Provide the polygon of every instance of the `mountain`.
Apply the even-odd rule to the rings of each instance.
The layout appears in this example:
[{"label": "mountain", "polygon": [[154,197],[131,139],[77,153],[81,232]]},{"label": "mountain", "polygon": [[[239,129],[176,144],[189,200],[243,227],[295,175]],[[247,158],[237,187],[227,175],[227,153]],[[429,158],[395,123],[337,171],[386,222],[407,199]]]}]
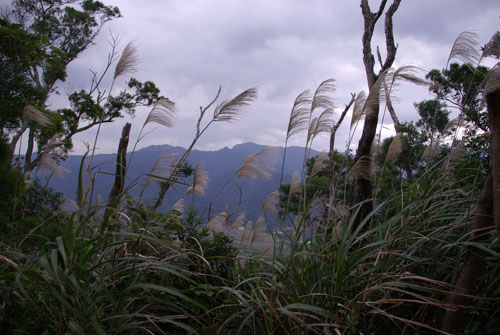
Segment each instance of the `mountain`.
[{"label": "mountain", "polygon": [[[231,210],[237,209],[237,213],[245,212],[247,220],[255,220],[262,203],[271,192],[278,189],[280,177],[284,148],[276,147],[279,158],[270,180],[241,180],[237,182],[234,176],[235,171],[241,166],[247,156],[262,150],[265,146],[252,143],[237,144],[231,149],[226,147],[216,151],[207,151],[193,150],[187,161],[194,167],[200,161],[204,161],[204,168],[208,173],[208,185],[205,196],[194,196],[194,206],[203,217],[208,217],[209,205],[210,201],[223,185],[228,183],[213,201],[210,211],[211,217],[220,212],[224,211],[227,207]],[[176,153],[182,155],[186,149],[179,147],[174,147],[167,145],[155,145],[138,150],[132,154],[128,153],[128,166],[126,187],[128,195],[137,198],[143,189],[147,174],[151,172],[152,167],[161,155]],[[111,188],[114,178],[116,154],[99,154],[94,156],[92,173],[95,174],[93,200],[99,195],[102,199],[106,199]],[[53,177],[50,182],[50,186],[55,190],[64,194],[65,198],[76,199],[78,173],[83,156],[70,155],[62,166],[70,171],[62,178]],[[288,184],[294,171],[301,171],[304,154],[304,147],[287,147],[283,181]],[[185,205],[193,204],[193,195],[185,196],[187,186],[177,184],[168,191],[160,210],[168,210],[180,198],[185,198]],[[151,204],[159,191],[159,183],[153,183],[144,188],[142,200]],[[192,177],[188,177],[181,182],[188,184],[192,184]],[[311,156],[318,155],[317,151],[312,150]]]}]

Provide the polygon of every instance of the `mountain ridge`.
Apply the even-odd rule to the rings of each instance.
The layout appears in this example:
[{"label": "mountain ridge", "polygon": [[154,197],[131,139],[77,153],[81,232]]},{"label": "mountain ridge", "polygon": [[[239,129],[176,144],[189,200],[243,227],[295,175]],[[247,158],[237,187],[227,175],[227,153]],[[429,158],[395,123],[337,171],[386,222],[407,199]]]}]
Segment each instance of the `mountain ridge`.
[{"label": "mountain ridge", "polygon": [[[243,180],[237,181],[232,177],[248,155],[258,152],[268,146],[248,142],[235,145],[231,148],[225,147],[215,151],[193,150],[186,161],[194,167],[199,161],[204,161],[204,168],[208,173],[208,183],[205,196],[185,196],[187,185],[175,185],[167,194],[164,202],[160,207],[160,211],[166,211],[180,198],[184,198],[186,205],[194,205],[203,214],[207,214],[211,199],[219,192],[216,198],[210,207],[210,217],[229,208],[237,213],[245,212],[248,220],[255,220],[261,205],[267,196],[273,191],[278,190],[284,151],[284,147],[274,147],[279,157],[269,180]],[[127,178],[126,187],[130,188],[128,195],[137,198],[142,190],[145,179],[159,156],[170,153],[183,154],[186,148],[165,144],[150,146],[137,150],[133,153],[127,152]],[[93,173],[96,177],[94,184],[94,199],[97,195],[106,200],[114,179],[116,154],[96,154],[93,159],[94,164]],[[54,190],[63,193],[65,198],[76,199],[76,194],[78,173],[83,155],[71,155],[60,165],[70,171],[64,178],[52,178],[50,185]],[[294,171],[301,171],[305,148],[296,146],[287,147],[283,177],[283,183],[289,183]],[[151,204],[159,190],[159,186],[156,182],[145,189],[142,199],[146,204]],[[181,181],[187,184],[192,183],[192,176]],[[317,151],[311,149],[311,156],[318,155]],[[220,189],[226,182],[226,186],[221,192]]]}]

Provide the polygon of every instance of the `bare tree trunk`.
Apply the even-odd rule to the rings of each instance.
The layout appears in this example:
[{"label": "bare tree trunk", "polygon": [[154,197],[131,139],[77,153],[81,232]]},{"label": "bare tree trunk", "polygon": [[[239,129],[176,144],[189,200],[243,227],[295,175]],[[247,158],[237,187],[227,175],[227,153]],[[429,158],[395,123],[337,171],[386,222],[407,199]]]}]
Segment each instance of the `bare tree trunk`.
[{"label": "bare tree trunk", "polygon": [[[485,240],[485,231],[494,224],[496,225],[497,233],[500,237],[500,119],[500,87],[486,95],[487,109],[490,127],[490,145],[491,165],[485,180],[476,210],[476,215],[473,224],[473,241],[478,242]],[[467,248],[467,259],[461,271],[453,293],[449,299],[450,304],[459,306],[456,310],[447,310],[444,316],[442,330],[452,333],[457,333],[462,330],[465,317],[467,312],[466,308],[472,304],[472,295],[478,279],[483,272],[486,265],[485,257],[487,252],[471,246]]]},{"label": "bare tree trunk", "polygon": [[[361,0],[361,7],[364,20],[364,31],[362,39],[363,49],[363,60],[369,88],[370,90],[377,80],[380,73],[391,67],[395,59],[397,48],[394,41],[392,19],[400,4],[401,0],[394,0],[386,12],[385,17],[386,58],[378,74],[374,72],[375,58],[372,51],[371,42],[376,23],[383,13],[388,0],[382,0],[377,12],[373,13],[370,8],[368,0]],[[372,143],[376,133],[380,106],[377,106],[366,112],[363,130],[356,153],[355,160],[368,156],[370,153]],[[365,202],[362,207],[356,219],[355,224],[359,224],[369,213],[373,209],[373,204],[365,201],[372,197],[372,187],[370,179],[363,176],[356,177],[354,188],[354,199],[355,203]]]},{"label": "bare tree trunk", "polygon": [[[446,310],[443,320],[442,330],[454,334],[458,333],[463,327],[467,312],[466,308],[473,302],[471,296],[474,292],[477,282],[477,278],[480,277],[486,264],[485,260],[486,252],[480,249],[471,246],[467,248],[467,254],[465,262],[460,272],[455,288],[447,302],[457,308],[453,310]],[[491,227],[492,221],[493,200],[492,187],[492,176],[489,172],[486,177],[476,209],[475,219],[472,225],[473,233],[473,241],[478,242],[484,240],[485,236],[485,229]]]},{"label": "bare tree trunk", "polygon": [[111,207],[115,206],[120,200],[124,185],[125,181],[126,161],[126,155],[128,146],[131,127],[131,123],[126,123],[122,130],[122,133],[118,148],[116,162],[116,167],[115,178],[114,183],[109,195],[108,202],[108,206]]},{"label": "bare tree trunk", "polygon": [[31,162],[34,145],[34,136],[35,130],[34,126],[29,128],[28,145],[27,150],[25,155],[25,159],[24,172],[26,173],[31,172],[32,168],[32,162]]},{"label": "bare tree trunk", "polygon": [[488,116],[490,125],[490,139],[491,161],[492,167],[491,167],[493,182],[493,192],[494,212],[494,220],[496,225],[498,238],[500,243],[500,87],[486,96]]}]

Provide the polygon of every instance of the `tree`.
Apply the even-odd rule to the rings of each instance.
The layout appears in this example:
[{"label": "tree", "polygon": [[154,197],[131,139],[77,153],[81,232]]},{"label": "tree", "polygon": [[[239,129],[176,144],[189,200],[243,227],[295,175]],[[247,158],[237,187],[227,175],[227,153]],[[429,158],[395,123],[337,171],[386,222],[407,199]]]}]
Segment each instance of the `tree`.
[{"label": "tree", "polygon": [[419,103],[415,103],[414,105],[421,119],[417,121],[416,125],[428,139],[432,139],[437,135],[443,133],[444,130],[449,121],[448,115],[449,113],[445,108],[446,106],[438,100],[425,100]]},{"label": "tree", "polygon": [[[379,52],[378,56],[381,67],[377,74],[375,71],[375,57],[373,54],[371,43],[376,23],[383,14],[388,0],[382,0],[377,11],[372,13],[368,0],[361,0],[361,6],[364,23],[364,31],[362,39],[363,51],[363,60],[369,89],[372,90],[380,75],[385,71],[391,67],[395,59],[397,48],[394,41],[393,30],[393,17],[400,4],[401,0],[394,0],[385,13],[385,24],[386,58],[383,62]],[[378,122],[379,104],[374,104],[366,113],[362,134],[358,144],[355,159],[358,160],[369,156],[372,144],[375,137]],[[358,176],[355,181],[354,202],[359,203],[365,201],[371,198],[372,194],[372,187],[370,179],[365,176]],[[361,222],[362,218],[366,217],[373,207],[372,202],[364,202],[357,218],[357,223]]]},{"label": "tree", "polygon": [[[89,89],[76,92],[69,95],[70,108],[52,110],[47,107],[47,101],[53,94],[57,94],[57,85],[67,79],[67,66],[92,45],[105,23],[120,16],[119,8],[105,5],[101,1],[86,0],[82,1],[72,0],[15,0],[9,16],[0,22],[0,59],[2,63],[2,70],[13,75],[8,77],[17,79],[14,91],[18,97],[9,108],[9,116],[1,119],[2,135],[9,137],[12,153],[22,133],[28,132],[28,137],[24,167],[25,172],[29,172],[40,163],[41,153],[45,150],[48,143],[58,133],[57,140],[51,141],[52,156],[58,159],[64,159],[67,152],[72,146],[71,138],[76,134],[106,122],[111,122],[127,113],[133,114],[137,106],[150,106],[160,99],[159,90],[151,81],[143,83],[133,78],[128,82],[128,89],[113,96],[112,91],[115,80],[122,75],[130,73],[137,63],[136,49],[130,43],[125,49],[116,67],[111,86],[108,90],[99,87],[117,57],[117,40],[112,40],[112,49],[101,75],[94,72]],[[33,159],[33,153],[36,148],[39,154]],[[6,88],[1,94],[10,95]]]},{"label": "tree", "polygon": [[484,85],[482,85],[488,72],[488,68],[481,66],[474,66],[470,64],[461,64],[453,63],[446,69],[441,70],[433,69],[425,77],[431,81],[430,91],[441,104],[448,109],[455,109],[459,111],[459,116],[450,122],[448,126],[463,126],[464,134],[462,138],[464,145],[468,152],[475,160],[480,161],[485,168],[489,165],[487,155],[489,143],[488,139],[489,125],[486,111],[483,102],[483,97]]}]

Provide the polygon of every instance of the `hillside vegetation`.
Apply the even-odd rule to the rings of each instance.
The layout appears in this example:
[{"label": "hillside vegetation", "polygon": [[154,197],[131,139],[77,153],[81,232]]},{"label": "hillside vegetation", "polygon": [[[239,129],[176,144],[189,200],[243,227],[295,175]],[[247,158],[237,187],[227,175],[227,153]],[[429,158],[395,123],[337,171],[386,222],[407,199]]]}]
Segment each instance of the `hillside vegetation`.
[{"label": "hillside vegetation", "polygon": [[[230,124],[244,117],[245,110],[257,97],[257,88],[249,88],[228,101],[219,101],[221,90],[200,111],[193,140],[188,149],[175,148],[154,158],[156,162],[146,169],[142,162],[160,147],[136,150],[137,144],[151,123],[172,128],[176,115],[175,103],[162,95],[154,83],[130,80],[125,91],[113,92],[114,82],[137,69],[137,49],[129,43],[118,58],[114,42],[105,73],[95,74],[89,89],[71,94],[71,108],[52,111],[46,102],[59,82],[66,80],[66,67],[93,43],[104,23],[120,15],[118,8],[95,1],[13,1],[14,15],[0,21],[0,61],[6,82],[1,90],[0,193],[0,333],[7,334],[498,334],[500,328],[500,69],[481,66],[483,57],[500,58],[498,33],[481,49],[470,31],[459,34],[444,68],[426,73],[413,66],[380,68],[368,92],[353,93],[343,108],[333,108],[336,80],[327,78],[316,87],[302,91],[292,103],[282,153],[273,148],[241,144],[238,159],[210,169],[220,169],[216,188],[210,188],[211,177],[196,146],[214,123]],[[138,139],[130,139],[130,123],[124,127],[111,168],[103,168],[95,151],[101,125],[145,105],[151,110],[143,126]],[[403,81],[426,86],[433,98],[414,104],[420,119],[416,122],[400,121],[390,102],[397,97],[396,87]],[[367,152],[363,154],[369,124],[380,115],[394,120],[395,136],[380,139],[381,127],[376,127]],[[82,157],[68,157],[74,135],[92,128],[98,129],[95,139]],[[344,153],[334,150],[337,128],[350,117],[350,140]],[[72,185],[64,196],[50,188],[59,176],[67,174],[70,165]],[[331,138],[329,150],[319,153],[311,149],[315,139],[323,134]],[[303,135],[304,149],[288,147],[289,138]],[[248,213],[247,197],[262,196],[263,202]],[[390,21],[400,1],[394,0],[385,19]],[[113,77],[111,87],[101,88],[105,76]],[[459,109],[458,118],[448,118],[451,106]],[[364,132],[358,145],[350,143],[357,132]],[[131,172],[131,166],[139,161],[142,170]],[[28,143],[21,153],[22,135]]]}]

